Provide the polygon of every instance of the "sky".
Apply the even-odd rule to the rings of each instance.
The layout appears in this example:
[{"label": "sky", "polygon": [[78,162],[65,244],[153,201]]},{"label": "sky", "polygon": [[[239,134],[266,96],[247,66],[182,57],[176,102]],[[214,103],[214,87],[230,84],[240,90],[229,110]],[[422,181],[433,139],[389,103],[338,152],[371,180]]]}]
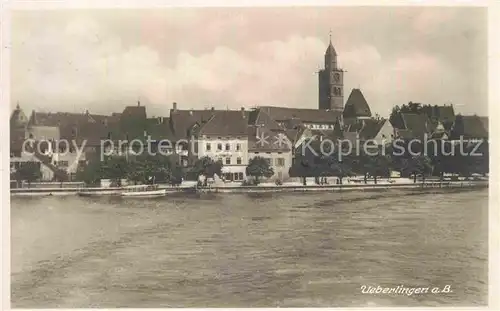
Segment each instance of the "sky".
[{"label": "sky", "polygon": [[122,111],[125,106],[140,103],[147,107],[148,116],[167,116],[174,101],[180,109],[202,109],[212,107],[219,109],[253,108],[260,105],[316,109],[318,105],[318,70],[322,68],[330,31],[340,66],[346,71],[344,78],[345,101],[353,88],[360,88],[374,113],[387,118],[393,106],[413,102],[435,105],[453,104],[456,113],[488,115],[487,92],[487,13],[485,8],[456,7],[291,7],[260,8],[190,8],[15,11],[12,15],[11,34],[11,108],[18,103],[25,112],[38,111],[88,112],[103,114]]}]

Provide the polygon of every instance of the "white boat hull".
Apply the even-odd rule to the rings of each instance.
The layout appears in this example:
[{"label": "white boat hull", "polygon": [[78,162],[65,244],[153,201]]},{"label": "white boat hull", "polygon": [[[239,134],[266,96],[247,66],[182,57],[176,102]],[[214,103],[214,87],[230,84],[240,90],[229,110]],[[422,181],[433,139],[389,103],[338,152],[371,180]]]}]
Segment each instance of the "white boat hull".
[{"label": "white boat hull", "polygon": [[117,191],[98,191],[92,192],[88,191],[90,192],[80,192],[76,193],[80,196],[85,197],[96,197],[113,196],[119,196],[121,192]]},{"label": "white boat hull", "polygon": [[166,190],[164,189],[158,189],[160,190],[144,191],[138,191],[122,192],[121,196],[123,197],[132,198],[150,198],[166,196]]}]

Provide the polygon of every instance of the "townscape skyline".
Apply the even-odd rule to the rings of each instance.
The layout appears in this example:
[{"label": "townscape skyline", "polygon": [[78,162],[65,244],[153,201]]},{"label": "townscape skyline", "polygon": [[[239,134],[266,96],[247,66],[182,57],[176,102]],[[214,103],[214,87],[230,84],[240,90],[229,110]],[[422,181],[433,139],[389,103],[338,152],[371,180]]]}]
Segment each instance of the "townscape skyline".
[{"label": "townscape skyline", "polygon": [[100,114],[110,114],[138,101],[147,106],[149,116],[167,116],[173,102],[177,102],[182,109],[240,109],[266,105],[318,109],[318,70],[323,67],[323,57],[331,30],[333,44],[338,54],[339,65],[346,70],[344,89],[346,97],[353,88],[361,88],[374,114],[388,118],[393,106],[406,104],[410,101],[434,105],[453,104],[456,113],[488,115],[487,101],[486,10],[479,8],[376,8],[323,7],[319,8],[244,8],[138,10],[133,12],[114,10],[90,10],[41,12],[33,11],[14,12],[12,17],[11,104],[13,109],[18,102],[24,110],[76,112],[89,111]]}]

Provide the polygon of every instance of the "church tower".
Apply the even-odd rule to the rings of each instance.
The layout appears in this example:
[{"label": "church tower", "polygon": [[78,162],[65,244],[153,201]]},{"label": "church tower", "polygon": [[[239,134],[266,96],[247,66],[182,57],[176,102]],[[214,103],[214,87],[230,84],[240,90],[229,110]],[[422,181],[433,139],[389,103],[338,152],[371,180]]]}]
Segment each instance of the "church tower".
[{"label": "church tower", "polygon": [[323,69],[319,71],[319,109],[326,110],[333,110],[342,113],[344,104],[343,97],[344,97],[343,84],[343,78],[344,71],[338,67],[337,60],[337,54],[332,44],[330,34],[330,41],[324,57],[325,64]]}]

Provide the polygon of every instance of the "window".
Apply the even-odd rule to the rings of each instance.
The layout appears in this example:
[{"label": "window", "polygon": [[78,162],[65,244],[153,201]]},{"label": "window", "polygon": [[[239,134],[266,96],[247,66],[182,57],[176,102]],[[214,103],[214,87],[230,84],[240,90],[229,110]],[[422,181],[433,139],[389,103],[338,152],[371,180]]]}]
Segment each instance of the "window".
[{"label": "window", "polygon": [[283,158],[277,158],[276,161],[276,166],[281,167],[283,167],[285,164],[285,159]]},{"label": "window", "polygon": [[254,152],[254,154],[259,154],[259,152]]},{"label": "window", "polygon": [[211,149],[211,144],[210,143],[206,143],[206,151],[210,151]]},{"label": "window", "polygon": [[226,143],[225,148],[226,151],[229,151],[230,149],[230,144],[228,143]]},{"label": "window", "polygon": [[241,144],[237,143],[236,146],[236,151],[241,151]]},{"label": "window", "polygon": [[58,164],[60,166],[67,167],[68,165],[68,161],[59,161]]},{"label": "window", "polygon": [[222,150],[222,145],[223,144],[219,143],[217,145],[217,150],[220,151]]},{"label": "window", "polygon": [[241,157],[238,157],[237,160],[237,164],[242,164],[242,160]]},{"label": "window", "polygon": [[238,178],[239,180],[243,180],[244,178],[243,173],[241,172],[239,173],[238,174]]},{"label": "window", "polygon": [[229,157],[228,156],[225,160],[225,162],[227,165],[231,164],[231,158]]}]

